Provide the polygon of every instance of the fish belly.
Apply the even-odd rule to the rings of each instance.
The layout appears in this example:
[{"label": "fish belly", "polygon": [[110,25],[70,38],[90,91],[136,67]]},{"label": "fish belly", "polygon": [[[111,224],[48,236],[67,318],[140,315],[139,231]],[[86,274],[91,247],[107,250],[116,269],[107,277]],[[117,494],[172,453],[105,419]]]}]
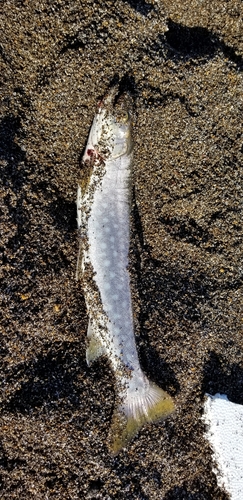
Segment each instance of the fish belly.
[{"label": "fish belly", "polygon": [[138,369],[139,365],[136,348],[133,329],[133,319],[130,286],[130,279],[128,269],[128,258],[130,234],[130,198],[129,171],[119,168],[120,159],[107,166],[107,173],[103,178],[101,184],[94,194],[94,198],[88,222],[89,259],[94,270],[94,278],[100,293],[103,309],[107,317],[107,326],[110,343],[110,353],[112,365],[116,368],[118,360],[132,369]]}]

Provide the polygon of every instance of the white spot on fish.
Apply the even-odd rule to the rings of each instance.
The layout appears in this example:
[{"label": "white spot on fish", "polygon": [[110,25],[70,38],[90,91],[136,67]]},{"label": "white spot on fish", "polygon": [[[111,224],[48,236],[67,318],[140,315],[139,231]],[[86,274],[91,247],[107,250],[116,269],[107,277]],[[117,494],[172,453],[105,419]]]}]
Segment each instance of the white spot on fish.
[{"label": "white spot on fish", "polygon": [[113,315],[113,319],[116,321],[120,319],[121,319],[121,315],[118,313],[114,314]]},{"label": "white spot on fish", "polygon": [[111,265],[111,261],[107,259],[105,259],[103,263],[105,267],[109,267]]}]

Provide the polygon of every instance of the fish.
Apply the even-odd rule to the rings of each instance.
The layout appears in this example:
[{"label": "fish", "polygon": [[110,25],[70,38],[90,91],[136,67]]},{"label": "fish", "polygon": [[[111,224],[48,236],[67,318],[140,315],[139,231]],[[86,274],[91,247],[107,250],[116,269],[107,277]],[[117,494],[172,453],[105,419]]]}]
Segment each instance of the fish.
[{"label": "fish", "polygon": [[129,271],[130,217],[132,194],[133,137],[132,131],[133,115],[133,100],[128,91],[121,91],[118,86],[113,86],[99,104],[92,124],[82,160],[82,165],[77,196],[77,218],[80,244],[77,267],[77,280],[81,278],[88,316],[86,361],[88,365],[102,355],[107,356],[115,375],[117,399],[108,437],[108,447],[111,453],[116,454],[127,445],[145,423],[159,421],[173,412],[174,404],[172,397],[153,382],[148,379],[141,368],[135,341],[132,303]]}]

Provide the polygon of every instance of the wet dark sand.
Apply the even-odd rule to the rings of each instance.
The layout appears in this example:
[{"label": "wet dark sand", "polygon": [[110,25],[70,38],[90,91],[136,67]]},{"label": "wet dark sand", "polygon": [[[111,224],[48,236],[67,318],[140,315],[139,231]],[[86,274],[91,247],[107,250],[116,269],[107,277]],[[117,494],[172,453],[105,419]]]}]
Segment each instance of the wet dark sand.
[{"label": "wet dark sand", "polygon": [[[203,436],[204,426],[200,419],[205,392],[225,392],[231,401],[243,404],[242,317],[242,177],[243,143],[242,132],[243,50],[242,4],[240,0],[206,2],[192,1],[139,2],[131,1],[84,1],[82,8],[79,1],[9,1],[1,6],[1,115],[0,128],[1,194],[1,252],[2,258],[1,367],[0,468],[1,499],[58,499],[225,500],[229,497],[216,484],[210,449]],[[115,74],[121,77],[128,73],[136,97],[134,183],[131,250],[131,270],[137,343],[143,368],[149,377],[174,396],[177,412],[163,423],[144,427],[128,448],[112,459],[107,452],[106,439],[115,399],[113,375],[106,360],[101,360],[88,370],[85,359],[85,338],[87,321],[81,284],[75,282],[77,243],[75,200],[80,158],[94,114],[97,100],[102,97]]]}]

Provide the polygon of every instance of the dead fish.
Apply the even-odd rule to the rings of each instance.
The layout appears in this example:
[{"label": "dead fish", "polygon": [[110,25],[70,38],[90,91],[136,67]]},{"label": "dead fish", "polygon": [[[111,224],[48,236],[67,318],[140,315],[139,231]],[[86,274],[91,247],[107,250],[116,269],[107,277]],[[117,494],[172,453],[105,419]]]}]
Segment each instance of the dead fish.
[{"label": "dead fish", "polygon": [[117,388],[117,403],[111,425],[109,436],[109,446],[112,453],[117,453],[134,436],[144,423],[163,419],[173,411],[174,405],[172,398],[164,391],[146,377],[140,366],[135,342],[132,305],[128,264],[128,257],[130,237],[130,218],[133,146],[132,133],[132,100],[128,93],[119,94],[118,87],[113,87],[99,105],[93,121],[82,161],[82,177],[78,187],[77,203],[78,225],[80,236],[80,248],[77,269],[77,277],[81,277],[89,319],[87,336],[88,340],[86,355],[88,365],[102,354],[107,356],[114,371]]}]

